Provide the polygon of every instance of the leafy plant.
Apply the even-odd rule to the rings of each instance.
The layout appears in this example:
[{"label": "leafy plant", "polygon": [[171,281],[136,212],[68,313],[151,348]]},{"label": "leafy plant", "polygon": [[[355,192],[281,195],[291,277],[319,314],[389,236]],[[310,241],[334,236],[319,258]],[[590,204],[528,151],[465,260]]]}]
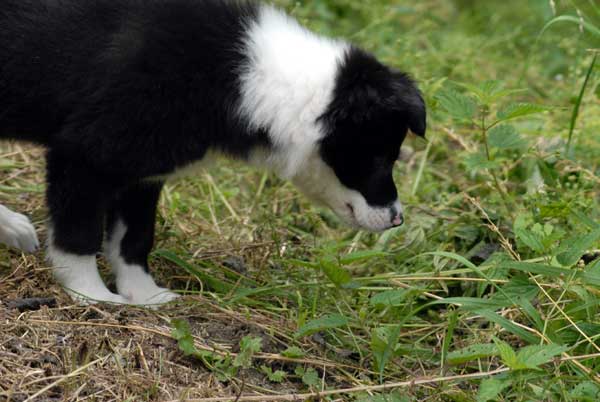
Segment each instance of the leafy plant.
[{"label": "leafy plant", "polygon": [[280,370],[273,371],[272,368],[264,365],[261,365],[260,370],[267,376],[268,380],[272,382],[279,383],[283,382],[287,375],[288,374],[284,371]]},{"label": "leafy plant", "polygon": [[262,345],[262,339],[258,337],[253,337],[248,335],[242,338],[240,342],[240,350],[239,352],[233,361],[233,367],[249,368],[252,362],[252,358],[254,354],[260,352]]}]

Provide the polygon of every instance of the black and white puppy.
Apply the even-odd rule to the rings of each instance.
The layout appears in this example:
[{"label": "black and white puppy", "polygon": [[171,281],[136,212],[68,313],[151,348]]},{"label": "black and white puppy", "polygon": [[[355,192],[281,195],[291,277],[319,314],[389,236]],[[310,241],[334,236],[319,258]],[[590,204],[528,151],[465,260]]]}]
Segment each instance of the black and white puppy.
[{"label": "black and white puppy", "polygon": [[[408,130],[421,136],[425,134],[426,116],[424,101],[409,76],[380,64],[373,56],[343,41],[318,37],[272,6],[223,0],[0,0],[0,137],[30,141],[47,146],[47,198],[50,214],[48,255],[57,279],[76,300],[156,305],[173,299],[175,294],[157,286],[148,272],[147,258],[153,244],[156,206],[164,179],[196,166],[211,154],[225,154],[272,170],[282,177],[291,180],[308,196],[329,206],[345,223],[376,232],[403,224],[403,215],[392,176],[393,166]],[[38,245],[35,232],[27,218],[0,206],[0,241],[29,251]],[[115,273],[118,295],[108,290],[97,271],[96,257],[102,248]]]}]

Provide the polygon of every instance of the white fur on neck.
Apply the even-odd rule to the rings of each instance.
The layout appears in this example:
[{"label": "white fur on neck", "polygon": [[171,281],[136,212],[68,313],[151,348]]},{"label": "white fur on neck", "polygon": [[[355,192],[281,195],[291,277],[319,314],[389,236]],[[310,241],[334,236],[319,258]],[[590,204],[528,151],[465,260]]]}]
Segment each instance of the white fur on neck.
[{"label": "white fur on neck", "polygon": [[244,120],[248,121],[251,129],[266,129],[275,148],[263,162],[284,178],[291,178],[298,172],[324,133],[317,121],[318,117],[323,113],[331,100],[338,68],[348,47],[345,43],[317,36],[304,28],[297,22],[280,11],[268,6],[262,6],[257,20],[249,26],[245,43],[245,51],[250,61],[241,71],[242,97],[239,112]]}]

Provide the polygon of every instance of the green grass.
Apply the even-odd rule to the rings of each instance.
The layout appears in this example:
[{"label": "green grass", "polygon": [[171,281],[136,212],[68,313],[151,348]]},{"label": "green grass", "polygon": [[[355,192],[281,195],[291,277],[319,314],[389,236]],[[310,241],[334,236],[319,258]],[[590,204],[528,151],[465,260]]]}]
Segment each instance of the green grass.
[{"label": "green grass", "polygon": [[[175,278],[160,268],[159,272],[184,293],[201,296],[222,309],[235,312],[261,329],[261,336],[248,334],[234,350],[199,348],[182,312],[172,324],[181,350],[225,383],[245,384],[250,371],[269,384],[287,383],[303,394],[330,391],[322,400],[379,401],[598,401],[600,395],[600,261],[590,252],[600,247],[600,176],[600,68],[592,51],[600,40],[588,26],[599,27],[600,13],[594,0],[569,1],[523,0],[389,0],[322,0],[293,2],[281,0],[277,2],[318,33],[347,38],[368,49],[389,64],[411,73],[418,81],[429,105],[428,141],[410,137],[405,145],[413,149],[396,167],[396,182],[407,211],[405,226],[380,234],[351,231],[340,224],[330,212],[310,205],[290,184],[233,162],[221,162],[204,176],[169,184],[161,200],[158,227],[158,249],[153,255],[154,266],[179,265]],[[585,22],[584,29],[567,17],[546,25],[558,15],[580,15]],[[269,386],[251,389],[267,396]],[[351,392],[335,393],[344,388],[358,388]]]},{"label": "green grass", "polygon": [[[397,182],[408,211],[406,226],[380,235],[350,231],[338,225],[328,212],[310,207],[288,184],[225,164],[213,171],[216,186],[198,180],[178,207],[202,216],[213,231],[235,243],[274,242],[262,259],[251,253],[250,271],[240,276],[209,261],[202,273],[222,281],[206,288],[219,302],[247,312],[279,317],[286,324],[277,335],[288,346],[301,348],[312,335],[324,341],[324,356],[343,363],[340,352],[363,369],[341,373],[349,383],[371,386],[427,377],[457,376],[451,380],[381,393],[381,399],[362,393],[344,395],[349,400],[562,400],[566,401],[597,400],[600,394],[600,327],[599,308],[600,262],[581,259],[600,244],[597,163],[600,150],[600,110],[592,49],[595,41],[593,29],[581,34],[577,24],[559,24],[561,18],[543,28],[555,15],[582,13],[600,19],[594,4],[556,3],[556,11],[548,1],[486,1],[485,6],[471,1],[354,1],[281,3],[317,32],[346,37],[371,50],[387,63],[410,72],[419,82],[428,101],[430,119],[427,143],[414,138],[407,142],[416,152],[397,167]],[[303,378],[307,391],[341,387],[321,372],[315,382]],[[469,380],[468,375],[499,370],[497,374]],[[208,199],[212,201],[199,209],[189,204]],[[288,368],[282,375],[299,379],[300,375]],[[567,139],[573,151],[565,155]]]}]

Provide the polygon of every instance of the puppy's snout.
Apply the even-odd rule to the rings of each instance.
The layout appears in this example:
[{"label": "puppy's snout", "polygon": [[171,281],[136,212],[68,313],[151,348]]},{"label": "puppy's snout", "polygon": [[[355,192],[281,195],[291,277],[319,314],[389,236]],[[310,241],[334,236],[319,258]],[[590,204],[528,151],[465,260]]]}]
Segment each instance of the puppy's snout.
[{"label": "puppy's snout", "polygon": [[404,222],[404,218],[402,212],[397,209],[396,206],[392,206],[391,209],[391,222],[394,227],[401,226]]}]

